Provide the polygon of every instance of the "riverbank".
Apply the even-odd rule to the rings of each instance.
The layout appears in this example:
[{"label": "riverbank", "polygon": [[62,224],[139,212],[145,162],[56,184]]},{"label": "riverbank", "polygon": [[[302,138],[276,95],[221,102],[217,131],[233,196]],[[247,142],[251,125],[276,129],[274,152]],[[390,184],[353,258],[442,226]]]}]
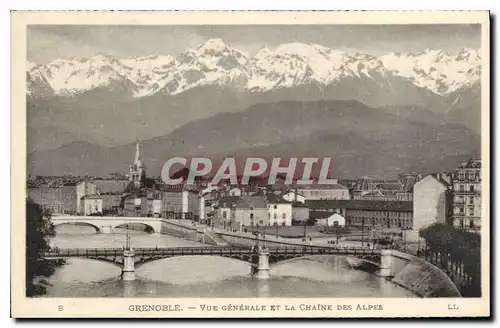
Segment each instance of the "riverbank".
[{"label": "riverbank", "polygon": [[[271,298],[290,297],[299,298],[370,297],[413,297],[409,291],[377,276],[336,264],[333,257],[328,265],[319,261],[302,259],[271,266],[271,278],[267,280],[257,279],[251,275],[251,266],[246,262],[215,256],[184,256],[157,260],[140,266],[136,270],[137,279],[132,282],[125,282],[120,279],[120,267],[106,262],[80,258],[72,258],[52,276],[48,280],[46,297],[71,297],[158,298]],[[125,230],[111,234],[80,234],[82,227],[72,227],[72,233],[56,235],[52,242],[62,248],[92,248],[121,247],[125,239]],[[171,247],[195,245],[202,246],[200,243],[163,234],[134,233],[130,234],[132,247]]]},{"label": "riverbank", "polygon": [[[393,250],[391,253],[391,263],[392,279],[387,279],[394,284],[403,287],[409,291],[420,297],[461,297],[457,288],[448,276],[438,268],[427,262],[413,255]],[[359,247],[359,241],[339,240],[339,244],[331,245],[332,236],[319,235],[306,241],[302,238],[283,238],[279,234],[269,235],[264,235],[262,241],[267,244],[276,245],[280,247],[308,245],[319,245],[327,247],[343,247],[350,246]],[[251,232],[230,232],[218,229],[214,229],[204,226],[198,226],[195,230],[200,231],[209,230],[219,234],[224,239],[233,244],[250,246],[254,244],[256,240],[256,235]],[[287,231],[291,233],[297,232],[297,227],[288,227]],[[190,226],[188,230],[195,228]],[[259,230],[260,234],[264,232]]]}]

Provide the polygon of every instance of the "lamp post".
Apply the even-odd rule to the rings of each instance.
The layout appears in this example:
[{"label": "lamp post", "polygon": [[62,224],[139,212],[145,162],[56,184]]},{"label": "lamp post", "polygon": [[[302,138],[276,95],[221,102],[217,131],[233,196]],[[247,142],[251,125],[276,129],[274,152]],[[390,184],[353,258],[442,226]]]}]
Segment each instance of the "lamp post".
[{"label": "lamp post", "polygon": [[338,246],[339,242],[339,225],[337,225],[336,228],[336,243]]},{"label": "lamp post", "polygon": [[364,245],[364,225],[365,223],[363,218],[362,220],[362,234],[361,238],[362,236],[361,241],[363,247]]},{"label": "lamp post", "polygon": [[128,230],[126,233],[126,244],[125,248],[126,250],[130,250],[130,238]]},{"label": "lamp post", "polygon": [[253,205],[250,205],[250,209],[251,213],[250,212],[251,223],[252,229],[252,233],[254,233],[254,209]]},{"label": "lamp post", "polygon": [[403,239],[404,251],[406,254],[407,250],[406,237],[406,228],[407,227],[403,228]]},{"label": "lamp post", "polygon": [[420,252],[421,254],[420,249],[420,236],[418,236],[417,239],[417,256],[420,257]]}]

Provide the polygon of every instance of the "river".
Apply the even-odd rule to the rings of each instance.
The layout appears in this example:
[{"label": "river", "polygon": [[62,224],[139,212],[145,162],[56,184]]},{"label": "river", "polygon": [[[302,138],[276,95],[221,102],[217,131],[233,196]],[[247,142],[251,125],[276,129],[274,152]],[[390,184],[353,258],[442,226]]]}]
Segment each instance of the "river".
[{"label": "river", "polygon": [[[120,279],[121,268],[111,264],[95,260],[73,258],[68,260],[66,265],[57,269],[49,280],[50,284],[44,297],[215,297],[245,298],[256,297],[414,297],[412,293],[381,278],[367,273],[349,268],[344,258],[333,256],[315,257],[311,259],[298,259],[294,261],[271,266],[271,279],[262,280],[251,277],[248,263],[226,258],[206,256],[187,256],[159,260],[139,266],[136,270],[136,281],[125,282]],[[113,234],[96,234],[91,228],[79,226],[57,226],[57,233],[50,243],[60,248],[83,248],[122,247],[125,242],[125,230],[119,231],[115,230]],[[203,244],[182,239],[167,235],[151,235],[142,232],[130,231],[131,247],[152,247],[199,246]]]}]

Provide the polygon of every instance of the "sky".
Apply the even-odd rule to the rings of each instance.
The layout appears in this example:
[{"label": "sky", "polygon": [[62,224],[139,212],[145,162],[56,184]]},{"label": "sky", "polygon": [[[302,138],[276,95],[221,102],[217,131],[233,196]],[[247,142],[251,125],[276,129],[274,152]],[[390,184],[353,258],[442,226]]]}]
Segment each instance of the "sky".
[{"label": "sky", "polygon": [[100,53],[115,56],[119,58],[154,55],[170,55],[175,56],[190,48],[196,48],[211,38],[221,38],[229,45],[246,52],[255,53],[260,49],[266,47],[271,50],[284,43],[298,42],[321,45],[340,50],[356,51],[374,55],[378,55],[391,52],[422,51],[428,48],[455,52],[461,48],[480,48],[480,25],[454,25],[315,25],[231,26],[130,26],[78,25],[32,25],[28,27],[27,44],[27,60],[41,64],[47,63],[55,59],[88,58]]}]

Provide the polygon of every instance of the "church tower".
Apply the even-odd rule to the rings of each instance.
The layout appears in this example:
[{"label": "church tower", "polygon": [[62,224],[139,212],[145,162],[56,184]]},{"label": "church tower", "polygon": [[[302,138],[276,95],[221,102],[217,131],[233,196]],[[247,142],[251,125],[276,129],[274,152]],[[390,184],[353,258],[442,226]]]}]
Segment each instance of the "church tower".
[{"label": "church tower", "polygon": [[141,158],[140,154],[139,143],[137,139],[135,156],[134,163],[130,166],[129,173],[129,178],[132,183],[133,183],[134,187],[142,187],[145,179],[146,174],[144,165]]}]

